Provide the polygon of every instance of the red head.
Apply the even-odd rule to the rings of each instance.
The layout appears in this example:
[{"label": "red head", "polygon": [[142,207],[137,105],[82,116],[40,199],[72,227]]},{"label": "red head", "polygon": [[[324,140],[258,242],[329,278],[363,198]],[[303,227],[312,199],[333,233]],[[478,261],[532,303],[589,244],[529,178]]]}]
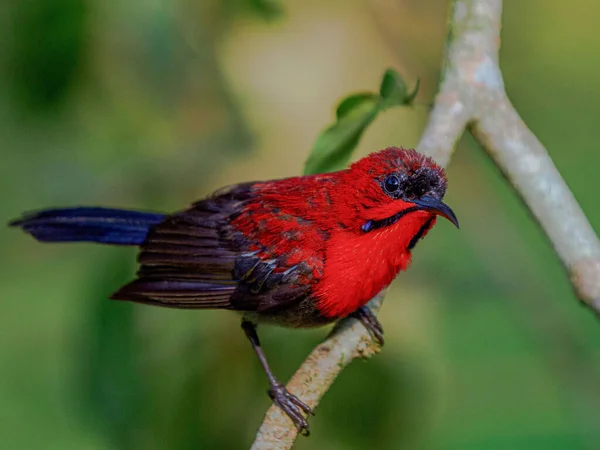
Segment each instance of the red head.
[{"label": "red head", "polygon": [[329,216],[338,226],[338,233],[332,236],[328,244],[324,273],[317,290],[320,310],[327,316],[344,316],[361,306],[391,282],[398,272],[405,269],[410,261],[412,248],[433,226],[437,215],[445,217],[458,227],[458,222],[452,210],[442,202],[447,184],[445,173],[432,159],[412,150],[391,147],[368,156],[355,163],[347,170],[339,173],[340,181],[338,188],[328,191],[335,212]]},{"label": "red head", "polygon": [[355,187],[344,194],[345,200],[338,198],[339,203],[353,204],[354,213],[350,223],[345,224],[352,228],[358,224],[363,232],[368,232],[393,225],[401,220],[405,221],[412,215],[414,219],[426,220],[436,215],[440,215],[448,219],[458,227],[457,219],[451,209],[441,201],[446,191],[447,181],[444,169],[440,167],[430,158],[410,149],[391,147],[357,161],[342,175],[348,185]]}]

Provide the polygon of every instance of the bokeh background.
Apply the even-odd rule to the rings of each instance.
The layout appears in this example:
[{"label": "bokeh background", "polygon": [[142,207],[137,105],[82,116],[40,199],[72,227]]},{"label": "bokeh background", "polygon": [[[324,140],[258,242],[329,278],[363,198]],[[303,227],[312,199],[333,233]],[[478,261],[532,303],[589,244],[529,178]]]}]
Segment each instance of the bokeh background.
[{"label": "bokeh background", "polygon": [[[50,206],[88,204],[174,211],[227,183],[298,175],[318,133],[332,121],[336,102],[353,91],[376,90],[385,68],[394,66],[412,84],[419,76],[423,84],[415,107],[388,110],[368,129],[355,158],[390,145],[416,146],[439,78],[447,5],[443,0],[130,0],[31,0],[0,2],[0,222],[4,223],[24,211]],[[465,136],[450,166],[448,200],[462,222],[460,233],[443,220],[417,248],[412,269],[397,278],[381,313],[388,342],[382,354],[365,363],[355,361],[339,378],[311,419],[312,437],[298,440],[297,449],[600,449],[600,323],[576,301],[559,261],[528,213],[475,142]],[[234,314],[216,311],[178,311],[107,301],[109,294],[135,273],[135,250],[87,245],[41,245],[17,231],[0,226],[0,449],[247,449],[268,406],[267,383]],[[598,174],[600,121],[600,3],[592,1],[529,0],[505,2],[501,59],[508,93],[525,120],[544,143],[596,229],[600,230]],[[265,327],[261,336],[276,373],[285,381],[328,330],[294,331]]]}]

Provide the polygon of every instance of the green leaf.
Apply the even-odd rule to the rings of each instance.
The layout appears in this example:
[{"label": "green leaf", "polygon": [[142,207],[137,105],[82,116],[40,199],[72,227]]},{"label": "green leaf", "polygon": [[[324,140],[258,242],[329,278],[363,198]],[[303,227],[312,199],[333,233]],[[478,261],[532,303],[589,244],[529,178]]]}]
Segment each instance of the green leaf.
[{"label": "green leaf", "polygon": [[282,5],[278,1],[274,0],[249,0],[250,5],[254,12],[261,16],[263,18],[267,20],[272,20],[278,18],[283,15],[284,10]]},{"label": "green leaf", "polygon": [[321,173],[343,169],[350,159],[353,152],[366,128],[374,119],[379,111],[379,103],[376,96],[372,94],[367,98],[362,93],[358,95],[349,97],[342,102],[338,108],[338,116],[341,109],[341,118],[335,123],[322,132],[315,143],[312,151],[306,163],[304,173],[309,174]]},{"label": "green leaf", "polygon": [[380,86],[380,95],[383,101],[382,106],[383,109],[393,106],[403,106],[412,104],[417,95],[420,84],[420,80],[418,79],[412,92],[408,93],[407,85],[403,78],[399,73],[392,69],[388,69],[385,73]]},{"label": "green leaf", "polygon": [[383,100],[395,100],[399,102],[396,104],[403,104],[403,100],[407,97],[407,86],[401,75],[393,69],[387,69],[382,80],[380,88],[380,95]]},{"label": "green leaf", "polygon": [[410,105],[418,93],[419,79],[413,91],[408,93],[407,86],[400,74],[389,68],[385,73],[381,82],[379,95],[369,92],[356,93],[347,97],[340,102],[336,110],[336,117],[337,121],[322,132],[317,139],[306,163],[304,173],[311,174],[340,170],[345,167],[368,125],[373,121],[379,112],[393,106]]},{"label": "green leaf", "polygon": [[369,101],[374,102],[378,101],[378,97],[375,93],[368,92],[351,95],[342,100],[338,106],[336,110],[336,116],[338,120],[342,119],[344,117],[354,109]]}]

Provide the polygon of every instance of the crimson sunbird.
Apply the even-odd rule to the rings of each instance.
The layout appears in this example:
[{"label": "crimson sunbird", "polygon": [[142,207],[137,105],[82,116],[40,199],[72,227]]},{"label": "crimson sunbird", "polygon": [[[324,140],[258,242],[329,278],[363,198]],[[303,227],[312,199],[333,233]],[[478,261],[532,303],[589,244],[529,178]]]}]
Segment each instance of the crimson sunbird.
[{"label": "crimson sunbird", "polygon": [[165,214],[95,207],[49,209],[26,214],[9,224],[21,228],[41,242],[92,242],[104,244],[140,246],[138,277],[114,293],[111,298],[173,308],[234,310],[241,314],[242,326],[268,377],[270,398],[292,419],[298,430],[308,435],[309,427],[305,415],[314,413],[305,403],[287,391],[272,372],[260,344],[256,329],[258,323],[269,323],[298,328],[325,325],[351,315],[359,319],[382,345],[383,330],[375,315],[364,305],[410,264],[412,249],[429,231],[440,215],[458,227],[456,216],[442,200],[447,186],[446,172],[431,159],[411,149],[391,147],[370,155],[337,172],[234,185],[220,190],[180,212]]}]

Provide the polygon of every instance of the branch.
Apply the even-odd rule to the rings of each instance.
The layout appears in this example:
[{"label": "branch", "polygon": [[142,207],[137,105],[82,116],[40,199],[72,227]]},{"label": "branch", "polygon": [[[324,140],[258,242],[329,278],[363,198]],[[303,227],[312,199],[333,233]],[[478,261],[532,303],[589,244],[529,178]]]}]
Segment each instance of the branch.
[{"label": "branch", "polygon": [[[600,244],[584,214],[557,170],[546,150],[524,123],[507,98],[498,61],[502,0],[454,0],[450,11],[446,52],[444,57],[442,79],[430,118],[417,149],[431,156],[441,165],[447,166],[456,143],[465,129],[469,129],[502,171],[529,208],[547,235],[570,274],[572,283],[579,298],[600,315]],[[363,326],[354,319],[345,319],[339,323],[330,336],[311,353],[288,384],[288,389],[314,409],[342,370],[355,358],[371,356],[380,351]],[[286,415],[274,405],[268,410],[251,449],[291,449],[297,434],[296,429]],[[385,293],[382,292],[368,304],[376,311],[380,308]]]},{"label": "branch", "polygon": [[578,297],[599,316],[600,314],[600,243],[585,215],[552,161],[546,150],[536,137],[527,127],[514,109],[505,95],[499,95],[491,109],[474,125],[472,131],[519,194],[549,238],[554,248],[570,275],[571,281]]}]

